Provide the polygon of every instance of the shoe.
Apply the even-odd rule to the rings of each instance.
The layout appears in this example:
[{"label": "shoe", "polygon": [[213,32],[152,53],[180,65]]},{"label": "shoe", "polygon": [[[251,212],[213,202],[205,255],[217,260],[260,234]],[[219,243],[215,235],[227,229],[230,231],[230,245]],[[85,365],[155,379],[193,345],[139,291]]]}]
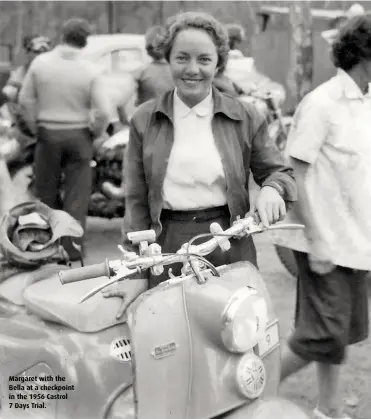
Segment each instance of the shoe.
[{"label": "shoe", "polygon": [[313,412],[313,419],[352,419],[351,417],[347,415],[339,417],[331,417],[324,414],[316,408],[315,408]]}]

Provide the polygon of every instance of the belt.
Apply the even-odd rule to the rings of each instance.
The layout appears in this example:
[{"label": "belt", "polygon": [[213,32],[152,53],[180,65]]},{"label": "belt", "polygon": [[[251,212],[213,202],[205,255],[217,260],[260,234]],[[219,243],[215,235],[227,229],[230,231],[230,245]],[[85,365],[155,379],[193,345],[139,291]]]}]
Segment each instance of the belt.
[{"label": "belt", "polygon": [[222,206],[204,209],[199,210],[179,211],[175,211],[167,209],[163,209],[161,213],[161,220],[188,221],[200,221],[198,222],[207,221],[222,217],[230,217],[228,205],[224,205],[226,206]]}]

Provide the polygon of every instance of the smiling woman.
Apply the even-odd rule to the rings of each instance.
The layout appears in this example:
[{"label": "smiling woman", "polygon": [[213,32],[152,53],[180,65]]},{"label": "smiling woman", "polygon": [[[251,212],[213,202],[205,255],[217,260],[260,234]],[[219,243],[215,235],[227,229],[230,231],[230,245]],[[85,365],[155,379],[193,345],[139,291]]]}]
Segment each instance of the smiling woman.
[{"label": "smiling woman", "polygon": [[166,58],[170,63],[175,84],[178,89],[178,93],[181,99],[191,107],[205,99],[209,92],[213,80],[219,68],[224,66],[228,58],[229,44],[228,34],[223,25],[209,16],[201,13],[194,13],[190,12],[179,16],[177,21],[171,26],[163,40],[162,46]]},{"label": "smiling woman", "polygon": [[[174,252],[196,235],[209,232],[210,222],[217,222],[226,230],[238,216],[243,217],[250,209],[248,184],[251,169],[256,183],[261,187],[256,206],[263,223],[268,225],[282,219],[286,211],[285,202],[296,200],[296,190],[291,168],[287,166],[280,153],[268,134],[266,121],[252,105],[242,103],[233,97],[225,95],[211,85],[220,68],[224,68],[228,58],[229,42],[226,28],[209,14],[189,12],[170,18],[163,35],[155,47],[162,51],[169,65],[176,88],[155,99],[143,104],[132,118],[125,165],[126,207],[123,229],[124,247],[131,248],[127,235],[130,231],[154,229],[163,252]],[[256,265],[256,251],[251,238],[232,239],[232,250],[226,254],[217,249],[207,257],[216,266],[246,260]],[[151,287],[169,277],[166,270],[161,276],[148,278]],[[173,274],[180,274],[180,266],[173,267]]]}]

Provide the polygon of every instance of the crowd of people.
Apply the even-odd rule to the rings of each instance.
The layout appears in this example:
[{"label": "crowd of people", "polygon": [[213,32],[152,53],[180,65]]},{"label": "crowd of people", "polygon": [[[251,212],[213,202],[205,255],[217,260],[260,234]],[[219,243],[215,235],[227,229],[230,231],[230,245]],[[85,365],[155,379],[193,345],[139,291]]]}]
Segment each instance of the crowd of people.
[{"label": "crowd of people", "polygon": [[[154,61],[136,73],[138,108],[130,121],[130,136],[124,164],[126,211],[123,223],[123,244],[128,251],[133,248],[126,234],[132,231],[154,229],[163,252],[174,252],[195,235],[208,232],[211,222],[218,222],[224,229],[251,210],[249,191],[250,172],[261,189],[254,206],[264,226],[286,218],[305,223],[304,240],[287,242],[285,246],[294,249],[299,269],[295,328],[283,357],[282,380],[312,362],[318,365],[318,404],[313,416],[319,419],[342,418],[339,396],[339,368],[345,361],[347,346],[368,338],[368,309],[366,274],[371,268],[371,184],[370,180],[371,134],[371,16],[365,13],[357,14],[341,24],[332,45],[331,52],[338,74],[307,95],[298,106],[284,157],[268,134],[267,122],[254,106],[238,100],[239,87],[228,78],[228,58],[239,53],[237,46],[246,36],[236,24],[227,27],[206,13],[186,12],[171,18],[166,26],[151,28],[146,35],[147,51]],[[94,66],[80,59],[79,55],[91,31],[88,23],[81,19],[71,19],[62,26],[62,43],[48,52],[49,42],[43,37],[34,38],[26,47],[30,54],[44,52],[11,77],[6,87],[21,106],[21,118],[37,140],[35,163],[36,196],[44,203],[54,208],[58,206],[60,178],[63,171],[65,193],[62,207],[84,225],[91,184],[92,139],[106,130],[109,123],[110,104]],[[208,258],[215,266],[240,261],[248,261],[257,266],[256,250],[251,238],[232,239],[230,252],[214,251]],[[166,270],[161,276],[149,276],[149,288],[169,278]],[[179,266],[171,269],[176,276],[180,270]]]}]

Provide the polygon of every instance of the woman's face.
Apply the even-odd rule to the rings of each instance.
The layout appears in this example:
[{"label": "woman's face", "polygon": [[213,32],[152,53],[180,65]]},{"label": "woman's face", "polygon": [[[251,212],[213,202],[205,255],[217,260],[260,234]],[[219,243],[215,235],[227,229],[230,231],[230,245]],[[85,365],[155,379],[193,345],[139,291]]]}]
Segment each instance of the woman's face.
[{"label": "woman's face", "polygon": [[213,79],[217,71],[218,56],[216,47],[212,39],[208,33],[202,29],[191,28],[180,31],[175,37],[170,56],[170,65],[173,79],[179,95],[183,102],[191,108],[206,98],[210,90]]}]

